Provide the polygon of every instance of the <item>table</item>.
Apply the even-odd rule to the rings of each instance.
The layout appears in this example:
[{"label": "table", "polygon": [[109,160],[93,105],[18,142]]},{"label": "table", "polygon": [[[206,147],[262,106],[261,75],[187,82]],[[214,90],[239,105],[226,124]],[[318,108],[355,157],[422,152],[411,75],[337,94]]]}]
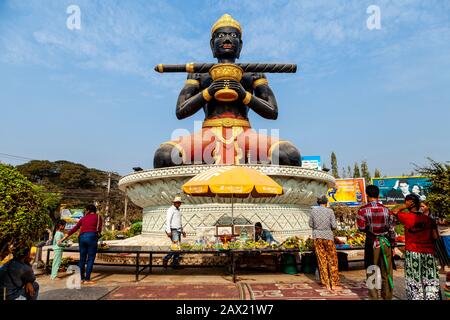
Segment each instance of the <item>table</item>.
[{"label": "table", "polygon": [[[114,246],[106,249],[99,249],[97,253],[101,253],[132,254],[136,255],[136,260],[135,265],[127,264],[95,263],[96,265],[111,266],[120,266],[135,267],[135,281],[139,282],[139,274],[148,268],[148,274],[152,273],[152,267],[164,267],[161,265],[157,265],[153,264],[153,254],[167,254],[174,251],[168,246]],[[200,254],[225,255],[230,258],[230,265],[233,282],[236,282],[237,262],[237,258],[239,255],[261,253],[281,254],[285,253],[289,254],[302,253],[309,253],[313,251],[302,251],[298,249],[278,249],[268,248],[266,249],[257,249],[245,250],[241,249],[225,250],[219,250],[215,249],[211,250],[176,250],[181,254]],[[141,267],[140,261],[140,257],[147,254],[149,255],[149,263]],[[223,265],[183,265],[190,267],[226,267],[229,265],[225,264]],[[64,252],[79,252],[78,246],[73,246],[64,249]],[[353,247],[355,248],[337,249],[337,251],[364,250],[364,247]],[[50,246],[47,250],[46,265],[49,266],[50,252],[54,250]],[[395,247],[405,246],[403,244],[396,244]]]},{"label": "table", "polygon": [[[99,249],[97,253],[110,253],[123,254],[123,253],[136,255],[136,261],[134,265],[128,264],[94,263],[95,265],[112,266],[124,266],[135,267],[135,281],[139,282],[139,274],[148,268],[148,275],[152,272],[152,267],[163,267],[159,264],[153,264],[153,254],[167,254],[175,251],[166,246],[115,246],[104,249]],[[181,254],[227,255],[230,259],[230,264],[233,282],[236,282],[236,272],[237,256],[239,255],[251,253],[297,253],[301,251],[298,249],[255,249],[251,250],[177,250]],[[182,266],[197,267],[227,267],[228,263],[223,265],[184,265]],[[142,267],[140,263],[140,257],[147,254],[149,255],[149,262]],[[64,248],[64,252],[79,252],[78,246]],[[50,246],[47,250],[46,265],[47,267],[49,265],[50,257],[50,252],[54,250]]]}]

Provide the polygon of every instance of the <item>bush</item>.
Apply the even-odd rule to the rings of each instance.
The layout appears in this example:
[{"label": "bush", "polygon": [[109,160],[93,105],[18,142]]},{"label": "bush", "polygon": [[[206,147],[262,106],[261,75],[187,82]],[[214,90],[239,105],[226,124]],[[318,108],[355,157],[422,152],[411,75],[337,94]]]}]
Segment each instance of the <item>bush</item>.
[{"label": "bush", "polygon": [[10,249],[23,245],[27,245],[38,240],[43,233],[50,225],[51,221],[46,208],[45,200],[45,196],[41,189],[35,186],[29,181],[17,170],[13,167],[8,165],[0,164],[0,260],[9,253]]},{"label": "bush", "polygon": [[128,233],[130,237],[141,234],[142,232],[142,221],[138,221],[138,222],[133,223],[130,228]]}]

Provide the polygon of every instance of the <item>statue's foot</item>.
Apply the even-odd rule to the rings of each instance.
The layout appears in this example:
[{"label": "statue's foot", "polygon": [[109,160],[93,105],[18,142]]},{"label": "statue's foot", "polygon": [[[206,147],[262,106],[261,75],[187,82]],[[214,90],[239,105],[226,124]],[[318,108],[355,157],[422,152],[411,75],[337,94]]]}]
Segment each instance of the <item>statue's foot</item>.
[{"label": "statue's foot", "polygon": [[169,167],[181,165],[183,163],[182,156],[181,152],[174,146],[170,144],[162,144],[155,153],[153,165],[155,169],[156,168]]},{"label": "statue's foot", "polygon": [[274,148],[271,155],[271,164],[285,165],[290,166],[301,166],[301,156],[299,151],[291,142],[285,141],[280,141]]}]

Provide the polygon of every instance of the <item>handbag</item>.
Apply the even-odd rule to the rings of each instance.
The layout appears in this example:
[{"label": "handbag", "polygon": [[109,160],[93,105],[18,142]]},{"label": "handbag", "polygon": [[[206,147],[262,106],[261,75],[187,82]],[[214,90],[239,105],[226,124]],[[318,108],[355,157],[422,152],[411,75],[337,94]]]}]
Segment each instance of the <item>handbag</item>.
[{"label": "handbag", "polygon": [[102,230],[99,230],[100,222],[100,220],[101,218],[99,214],[96,215],[98,216],[96,230],[98,239],[102,238],[103,234],[102,236]]}]

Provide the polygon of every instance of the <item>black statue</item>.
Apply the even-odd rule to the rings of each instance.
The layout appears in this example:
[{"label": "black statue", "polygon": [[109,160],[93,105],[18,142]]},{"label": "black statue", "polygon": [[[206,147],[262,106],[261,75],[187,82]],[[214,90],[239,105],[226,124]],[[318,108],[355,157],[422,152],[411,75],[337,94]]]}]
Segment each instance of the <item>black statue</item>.
[{"label": "black statue", "polygon": [[212,36],[210,43],[214,57],[218,59],[217,70],[206,73],[189,73],[185,85],[179,94],[176,110],[177,119],[184,119],[194,114],[202,108],[205,113],[205,118],[202,130],[191,135],[181,137],[177,140],[163,143],[156,152],[154,158],[154,167],[156,168],[187,164],[208,163],[222,164],[263,163],[297,166],[301,166],[301,159],[300,152],[292,143],[258,133],[250,127],[248,116],[249,108],[265,119],[278,119],[278,108],[276,100],[264,73],[244,72],[241,67],[240,81],[234,80],[226,75],[238,73],[233,66],[240,55],[242,47],[241,28],[238,22],[228,15],[224,15],[216,23],[211,30]]}]

